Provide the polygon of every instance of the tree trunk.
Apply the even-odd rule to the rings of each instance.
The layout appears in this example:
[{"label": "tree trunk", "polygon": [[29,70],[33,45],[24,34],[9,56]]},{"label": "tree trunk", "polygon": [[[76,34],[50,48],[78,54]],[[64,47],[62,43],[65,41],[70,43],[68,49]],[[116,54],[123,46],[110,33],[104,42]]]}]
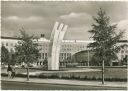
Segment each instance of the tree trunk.
[{"label": "tree trunk", "polygon": [[104,84],[104,59],[102,62],[102,84]]},{"label": "tree trunk", "polygon": [[27,64],[27,81],[29,81],[29,68]]},{"label": "tree trunk", "polygon": [[89,66],[89,62],[90,60],[89,57],[90,59],[89,55],[90,57],[89,53],[89,49],[88,52],[88,68]]}]

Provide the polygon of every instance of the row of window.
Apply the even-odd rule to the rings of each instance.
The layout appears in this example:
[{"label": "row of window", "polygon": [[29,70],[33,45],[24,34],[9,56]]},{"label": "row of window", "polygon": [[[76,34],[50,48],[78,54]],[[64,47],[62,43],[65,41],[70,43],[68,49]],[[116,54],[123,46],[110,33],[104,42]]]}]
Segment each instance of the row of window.
[{"label": "row of window", "polygon": [[5,46],[15,46],[17,44],[15,43],[3,43],[2,41],[2,45]]},{"label": "row of window", "polygon": [[12,53],[16,51],[15,50],[14,48],[7,48],[8,51]]},{"label": "row of window", "polygon": [[83,49],[81,48],[86,48],[86,46],[84,45],[74,45],[70,44],[72,45],[68,45],[64,44],[66,45],[62,45],[62,48],[74,48],[72,49],[77,48]]},{"label": "row of window", "polygon": [[71,53],[60,53],[60,56],[71,56]]},{"label": "row of window", "polygon": [[121,50],[121,53],[128,53],[128,50]]},{"label": "row of window", "polygon": [[[78,51],[86,49],[87,48],[77,48],[79,47],[72,48],[66,47],[68,48],[61,48],[62,51]],[[47,50],[46,51],[50,48],[46,47],[39,47],[39,49],[43,50]]]},{"label": "row of window", "polygon": [[40,58],[42,59],[46,59],[48,57],[48,53],[40,53]]},{"label": "row of window", "polygon": [[[64,59],[68,57],[71,57],[71,53],[60,53],[60,58]],[[43,59],[47,58],[48,57],[48,53],[40,53],[40,57]]]},{"label": "row of window", "polygon": [[75,48],[65,48],[61,50],[64,51],[74,51],[79,50],[83,50],[85,49]]},{"label": "row of window", "polygon": [[60,59],[64,59],[68,58],[71,59],[71,53],[60,53]]},{"label": "row of window", "polygon": [[122,60],[127,56],[128,56],[128,55],[122,55],[121,56],[121,60]]}]

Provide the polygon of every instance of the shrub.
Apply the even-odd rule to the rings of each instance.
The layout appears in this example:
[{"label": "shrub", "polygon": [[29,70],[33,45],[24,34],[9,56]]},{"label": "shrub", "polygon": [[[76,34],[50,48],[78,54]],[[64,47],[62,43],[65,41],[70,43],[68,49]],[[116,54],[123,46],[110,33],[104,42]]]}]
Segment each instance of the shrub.
[{"label": "shrub", "polygon": [[75,76],[73,75],[72,74],[70,79],[75,79]]},{"label": "shrub", "polygon": [[62,76],[62,79],[68,79],[68,77],[66,76]]},{"label": "shrub", "polygon": [[85,75],[84,80],[87,80],[87,76],[86,77]]},{"label": "shrub", "polygon": [[7,76],[9,75],[5,73],[1,73],[1,76]]},{"label": "shrub", "polygon": [[42,74],[41,74],[37,76],[39,77],[37,78],[45,78],[47,77]]},{"label": "shrub", "polygon": [[37,78],[39,76],[33,75],[28,76],[32,78]]},{"label": "shrub", "polygon": [[25,74],[16,74],[16,77],[23,77],[24,78],[28,76]]},{"label": "shrub", "polygon": [[96,77],[94,76],[93,75],[92,80],[96,80]]},{"label": "shrub", "polygon": [[51,78],[60,78],[55,74],[54,74],[49,77]]},{"label": "shrub", "polygon": [[126,82],[127,82],[127,79],[123,78],[105,78],[105,81],[118,81],[123,82],[121,81]]}]

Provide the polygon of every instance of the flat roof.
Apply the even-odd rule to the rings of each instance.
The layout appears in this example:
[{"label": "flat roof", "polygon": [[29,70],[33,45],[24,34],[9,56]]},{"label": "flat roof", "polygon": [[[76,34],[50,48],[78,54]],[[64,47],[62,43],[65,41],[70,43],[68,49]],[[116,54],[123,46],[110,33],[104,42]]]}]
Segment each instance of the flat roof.
[{"label": "flat roof", "polygon": [[11,39],[20,40],[20,38],[13,37],[9,37],[1,36],[1,39]]},{"label": "flat roof", "polygon": [[[62,42],[78,42],[76,43],[81,42],[95,42],[93,41],[81,40],[62,40]],[[1,36],[1,39],[10,39],[17,40],[21,40],[21,38],[13,37],[11,37]],[[128,43],[128,40],[121,40],[119,41],[117,42],[119,43]],[[39,40],[41,39],[40,37]],[[49,41],[48,39],[47,41]],[[43,40],[42,39],[42,41],[43,41]]]}]

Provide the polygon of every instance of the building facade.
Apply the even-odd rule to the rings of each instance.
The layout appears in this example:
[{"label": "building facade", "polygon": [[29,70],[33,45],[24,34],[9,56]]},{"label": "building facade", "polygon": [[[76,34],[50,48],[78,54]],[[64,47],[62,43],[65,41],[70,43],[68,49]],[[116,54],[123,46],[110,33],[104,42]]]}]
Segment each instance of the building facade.
[{"label": "building facade", "polygon": [[[94,41],[90,41],[76,40],[63,40],[61,46],[60,55],[59,60],[62,65],[63,66],[64,66],[63,63],[64,62],[68,60],[71,60],[72,59],[72,55],[73,55],[78,52],[85,50],[88,50],[87,47],[88,44]],[[42,38],[38,39],[39,49],[41,49],[40,53],[41,57],[39,60],[40,61],[36,64],[39,65],[37,64],[42,65],[43,65],[43,61],[46,60],[47,60],[48,56],[49,46],[50,41],[44,38],[45,37],[40,37]]]},{"label": "building facade", "polygon": [[[60,61],[60,66],[65,66],[64,62],[68,61],[66,60],[71,60],[73,55],[76,53],[77,53],[84,50],[88,50],[87,45],[92,42],[94,41],[75,40],[63,40],[61,46],[59,61]],[[50,40],[46,39],[44,36],[44,34],[42,37],[37,40],[39,47],[40,51],[40,55],[41,55],[37,63],[35,64],[38,65],[43,65],[43,62],[48,59],[48,55],[49,47]],[[16,46],[19,40],[18,38],[6,37],[1,37],[1,44],[5,46],[9,51],[10,52],[15,52],[15,44]],[[127,46],[122,49],[121,50],[117,55],[118,55],[118,60],[112,61],[115,62],[121,62],[119,61],[123,60],[124,57],[128,56],[128,46]],[[128,45],[128,41],[121,41],[117,44],[121,45],[123,44]],[[88,62],[90,58],[88,56]],[[89,51],[88,54],[89,56]]]}]

